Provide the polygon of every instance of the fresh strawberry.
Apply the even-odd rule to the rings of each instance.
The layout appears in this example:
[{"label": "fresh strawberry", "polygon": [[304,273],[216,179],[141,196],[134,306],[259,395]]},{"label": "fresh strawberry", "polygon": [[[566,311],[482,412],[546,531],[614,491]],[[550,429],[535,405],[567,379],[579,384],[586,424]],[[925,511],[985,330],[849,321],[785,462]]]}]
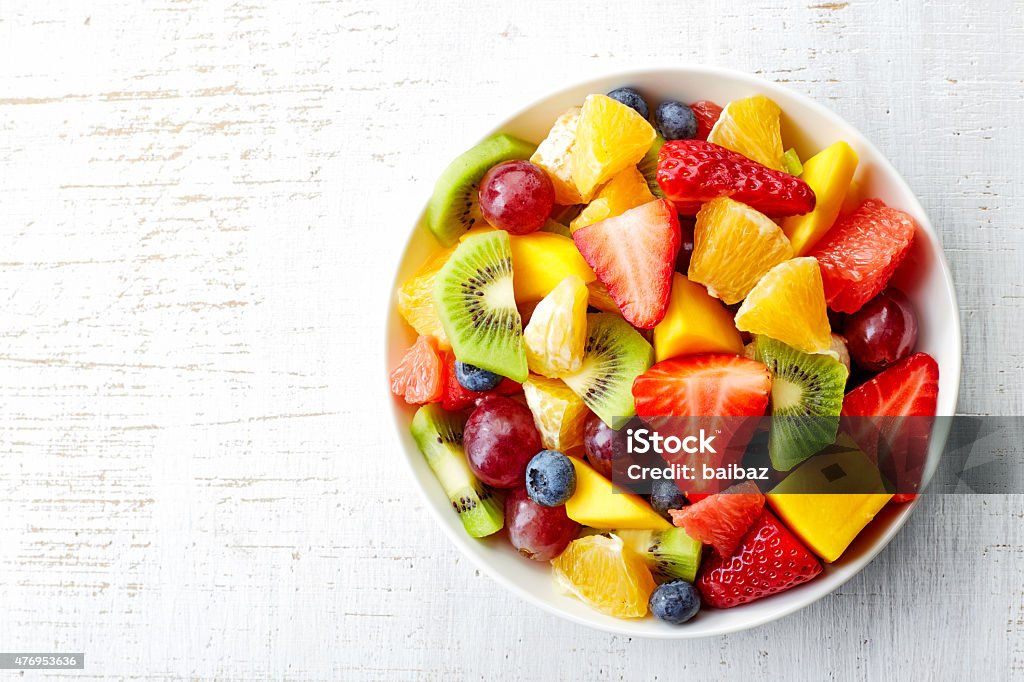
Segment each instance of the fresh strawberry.
[{"label": "fresh strawberry", "polygon": [[690,501],[696,501],[698,495],[720,492],[730,484],[729,479],[706,478],[702,475],[704,465],[715,469],[739,463],[746,447],[767,407],[771,383],[770,373],[764,365],[751,359],[729,354],[703,354],[671,359],[656,364],[634,381],[633,394],[637,414],[665,439],[674,436],[681,439],[698,433],[714,434],[714,452],[687,452],[683,450],[662,456],[670,464],[693,467],[700,474],[684,486]]},{"label": "fresh strawberry", "polygon": [[916,353],[892,366],[844,396],[842,416],[870,417],[875,416],[934,416],[937,404],[939,369],[935,360],[926,353]]},{"label": "fresh strawberry", "polygon": [[607,289],[626,320],[636,327],[653,328],[664,316],[667,309],[674,267],[681,240],[678,217],[671,204],[663,198],[642,205],[615,216],[576,230],[573,238],[581,254]]},{"label": "fresh strawberry", "polygon": [[923,475],[932,425],[937,406],[939,369],[935,359],[924,353],[917,353],[899,362],[847,394],[844,398],[842,410],[842,426],[894,486],[902,502],[916,493]]},{"label": "fresh strawberry", "polygon": [[435,402],[441,399],[444,388],[444,363],[434,337],[421,335],[414,344],[405,353],[400,363],[391,374],[391,388],[393,393],[411,404],[419,404]]},{"label": "fresh strawberry", "polygon": [[712,129],[722,113],[723,108],[713,102],[706,100],[702,100],[689,105],[697,120],[697,128],[696,139],[706,141]]},{"label": "fresh strawberry", "polygon": [[697,584],[704,603],[715,608],[729,608],[782,592],[812,579],[822,572],[822,565],[773,514],[766,509],[743,537],[735,553],[727,557],[713,555],[705,560]]},{"label": "fresh strawberry", "polygon": [[822,276],[827,304],[832,310],[853,314],[883,290],[896,269],[908,253],[915,235],[915,224],[912,218],[904,212],[886,206],[880,199],[868,199],[852,214],[839,219],[809,254],[818,260]]},{"label": "fresh strawberry", "polygon": [[474,405],[482,397],[495,394],[502,395],[513,395],[522,391],[522,385],[506,377],[496,388],[486,392],[477,392],[464,388],[457,380],[455,372],[455,365],[456,359],[453,353],[446,353],[444,361],[445,365],[444,386],[442,401],[442,406],[445,410],[454,411],[465,409]]},{"label": "fresh strawberry", "polygon": [[730,557],[738,546],[742,538],[763,510],[765,498],[755,483],[748,481],[731,487],[722,493],[709,496],[682,509],[669,511],[674,525],[685,529],[689,536],[713,547],[720,557]]},{"label": "fresh strawberry", "polygon": [[805,182],[787,173],[770,169],[738,153],[709,142],[698,140],[675,140],[664,143],[659,154],[657,181],[667,197],[682,215],[695,215],[703,203],[722,196],[728,196],[770,216],[788,216],[810,212],[815,207],[815,194]]},{"label": "fresh strawberry", "polygon": [[771,381],[770,372],[765,365],[744,357],[728,354],[704,354],[671,359],[657,363],[634,381],[633,388],[637,414],[642,417],[737,416],[750,417],[763,415],[767,407]]}]

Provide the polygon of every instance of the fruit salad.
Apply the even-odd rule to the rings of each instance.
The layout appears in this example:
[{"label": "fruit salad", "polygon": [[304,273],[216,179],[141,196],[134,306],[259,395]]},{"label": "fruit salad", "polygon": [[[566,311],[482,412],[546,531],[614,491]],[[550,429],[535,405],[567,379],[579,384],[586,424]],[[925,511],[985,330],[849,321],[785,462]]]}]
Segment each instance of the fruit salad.
[{"label": "fruit salad", "polygon": [[[540,143],[494,134],[455,159],[439,178],[423,219],[437,246],[397,291],[397,308],[416,338],[390,376],[395,399],[417,407],[408,428],[469,536],[509,543],[524,559],[548,565],[556,586],[600,611],[619,618],[654,617],[679,626],[706,609],[729,609],[797,587],[825,573],[882,508],[915,497],[883,486],[874,451],[839,420],[872,416],[927,417],[936,413],[939,368],[932,357],[917,351],[917,310],[890,282],[913,244],[916,226],[910,215],[857,191],[858,155],[843,139],[804,158],[782,138],[779,105],[761,94],[723,103],[649,100],[634,88],[624,86],[606,94],[594,93],[557,117]],[[765,417],[772,478],[767,487],[736,479],[713,493],[677,480],[655,480],[648,495],[621,492],[612,483],[618,437],[627,424],[670,418]],[[875,489],[833,494],[799,492],[810,461],[879,482]],[[836,439],[848,439],[853,456],[829,454]]]}]

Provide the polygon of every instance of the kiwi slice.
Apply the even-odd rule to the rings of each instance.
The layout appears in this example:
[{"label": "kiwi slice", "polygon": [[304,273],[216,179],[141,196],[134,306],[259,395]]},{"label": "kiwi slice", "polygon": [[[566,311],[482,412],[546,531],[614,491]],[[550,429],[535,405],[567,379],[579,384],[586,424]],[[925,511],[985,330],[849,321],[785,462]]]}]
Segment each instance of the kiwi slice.
[{"label": "kiwi slice", "polygon": [[489,169],[498,163],[509,160],[528,160],[534,151],[536,146],[506,134],[497,134],[485,139],[456,158],[445,170],[438,179],[426,210],[427,227],[443,245],[448,246],[455,243],[465,232],[475,227],[488,225],[482,215],[478,201],[478,190],[480,181]]},{"label": "kiwi slice", "polygon": [[552,219],[549,219],[540,229],[540,231],[552,233],[567,237],[571,239],[572,235],[568,226]]},{"label": "kiwi slice", "polygon": [[492,490],[478,480],[469,468],[463,448],[463,431],[466,419],[465,415],[445,411],[435,403],[422,406],[416,413],[411,424],[411,434],[459,516],[468,534],[473,537],[482,537],[493,534],[503,527],[504,519],[503,505],[496,498]]},{"label": "kiwi slice", "polygon": [[521,319],[514,296],[511,248],[509,234],[499,229],[468,236],[462,241],[439,272],[434,284],[434,304],[443,327],[457,359],[523,383],[528,377],[528,372]]},{"label": "kiwi slice", "polygon": [[643,530],[619,530],[615,531],[633,551],[644,559],[652,571],[668,579],[682,579],[688,582],[694,582],[700,563],[703,546],[701,542],[692,538],[681,528],[673,528],[665,531]]},{"label": "kiwi slice", "polygon": [[654,353],[650,344],[628,323],[620,316],[608,313],[588,314],[588,331],[583,362],[578,372],[561,378],[583,401],[594,412],[610,427],[617,429],[636,413],[631,387],[635,379],[654,364]]},{"label": "kiwi slice", "polygon": [[806,354],[783,343],[765,336],[756,336],[754,343],[754,358],[768,367],[772,375],[771,400],[771,423],[769,437],[769,454],[774,468],[779,471],[787,471],[835,441],[848,373],[846,367],[832,356],[825,354]]},{"label": "kiwi slice", "polygon": [[652,194],[657,198],[664,198],[665,194],[658,183],[656,178],[659,153],[666,140],[659,134],[646,154],[637,165],[637,168],[647,181],[648,187]]}]

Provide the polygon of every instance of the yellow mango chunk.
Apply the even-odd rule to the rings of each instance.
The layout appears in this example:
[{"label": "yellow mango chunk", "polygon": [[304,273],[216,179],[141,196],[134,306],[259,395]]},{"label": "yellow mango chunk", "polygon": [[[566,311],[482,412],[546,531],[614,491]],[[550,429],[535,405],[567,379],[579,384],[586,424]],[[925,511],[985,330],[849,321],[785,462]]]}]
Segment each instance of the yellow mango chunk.
[{"label": "yellow mango chunk", "polygon": [[649,122],[633,109],[604,95],[596,94],[585,98],[577,128],[575,140],[572,147],[572,179],[583,200],[588,202],[598,188],[623,170],[638,163],[645,155],[656,138],[656,132]]},{"label": "yellow mango chunk", "polygon": [[657,362],[674,357],[702,353],[729,353],[740,354],[743,350],[742,338],[734,323],[732,314],[721,302],[710,295],[703,286],[690,281],[681,274],[675,272],[666,316],[654,329],[654,347]]},{"label": "yellow mango chunk", "polygon": [[607,218],[617,216],[630,209],[655,200],[644,177],[636,167],[631,167],[618,174],[603,186],[593,200],[570,224],[570,230],[574,232],[579,229]]},{"label": "yellow mango chunk", "polygon": [[796,255],[801,256],[809,252],[834,223],[843,204],[858,164],[857,153],[845,142],[839,141],[818,153],[804,163],[801,177],[815,193],[816,199],[815,209],[808,214],[786,217],[781,227],[787,236]]},{"label": "yellow mango chunk", "polygon": [[566,514],[572,519],[585,526],[602,529],[649,529],[653,530],[668,529],[673,527],[669,522],[659,515],[641,498],[632,494],[613,492],[612,482],[597,472],[588,464],[577,458],[570,457],[576,471],[577,481],[575,494],[565,503]]},{"label": "yellow mango chunk", "polygon": [[[524,235],[510,235],[513,271],[513,284],[517,303],[538,301],[552,291],[562,280],[571,275],[578,276],[586,285],[596,280],[596,275],[583,258],[572,239],[558,234],[540,231]],[[488,231],[494,228],[474,228],[461,237],[460,242],[473,234]]]},{"label": "yellow mango chunk", "polygon": [[548,134],[530,158],[531,162],[541,167],[551,179],[555,191],[556,203],[565,206],[582,203],[582,199],[572,179],[571,151],[575,138],[581,111],[580,107],[574,107],[565,112],[557,119]]},{"label": "yellow mango chunk", "polygon": [[848,439],[842,436],[837,441],[836,452],[820,454],[804,462],[771,491],[767,495],[767,501],[774,511],[805,545],[825,561],[831,563],[838,559],[862,530],[888,502],[892,495],[886,491],[879,471],[866,455],[853,445]]}]

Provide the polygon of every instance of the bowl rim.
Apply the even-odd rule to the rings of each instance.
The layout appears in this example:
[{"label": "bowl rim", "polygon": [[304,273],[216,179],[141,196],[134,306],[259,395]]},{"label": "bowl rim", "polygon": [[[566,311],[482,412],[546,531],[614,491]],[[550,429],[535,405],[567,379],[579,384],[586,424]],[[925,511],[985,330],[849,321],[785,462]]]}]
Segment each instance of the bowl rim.
[{"label": "bowl rim", "polygon": [[[400,433],[404,418],[389,389],[390,369],[386,350],[389,342],[389,325],[396,312],[395,292],[398,288],[404,257],[399,257],[393,268],[388,291],[389,298],[383,313],[381,356],[385,380],[381,382],[383,395],[395,427],[389,440],[401,451],[404,465],[430,515],[448,538],[475,567],[523,601],[557,617],[603,632],[630,637],[671,640],[708,638],[747,630],[784,618],[831,594],[859,573],[881,553],[901,530],[920,502],[920,498],[904,505],[886,529],[852,563],[849,570],[826,593],[810,595],[769,613],[752,616],[749,620],[694,632],[684,627],[653,631],[639,631],[630,627],[631,620],[590,619],[560,609],[506,577],[469,547],[472,538],[449,525],[423,485],[419,481]],[[919,227],[929,235],[929,250],[934,251],[933,267],[937,266],[952,308],[950,335],[954,344],[955,374],[949,411],[953,415],[958,404],[962,365],[962,338],[959,303],[951,272],[937,232],[915,193],[890,160],[861,131],[824,104],[785,85],[754,74],[725,67],[686,63],[670,65],[651,65],[620,71],[610,71],[591,74],[585,79],[548,90],[506,116],[496,126],[485,129],[480,138],[500,132],[509,122],[522,116],[542,103],[566,90],[582,88],[612,79],[625,83],[657,75],[721,77],[748,85],[770,95],[774,91],[780,91],[831,124],[856,131],[859,145],[868,149],[884,161],[899,190],[913,201],[912,212]],[[408,224],[412,226],[404,240],[403,255],[433,190],[432,182],[424,198],[414,203]],[[933,446],[940,456],[948,436],[948,428],[933,433]]]}]

